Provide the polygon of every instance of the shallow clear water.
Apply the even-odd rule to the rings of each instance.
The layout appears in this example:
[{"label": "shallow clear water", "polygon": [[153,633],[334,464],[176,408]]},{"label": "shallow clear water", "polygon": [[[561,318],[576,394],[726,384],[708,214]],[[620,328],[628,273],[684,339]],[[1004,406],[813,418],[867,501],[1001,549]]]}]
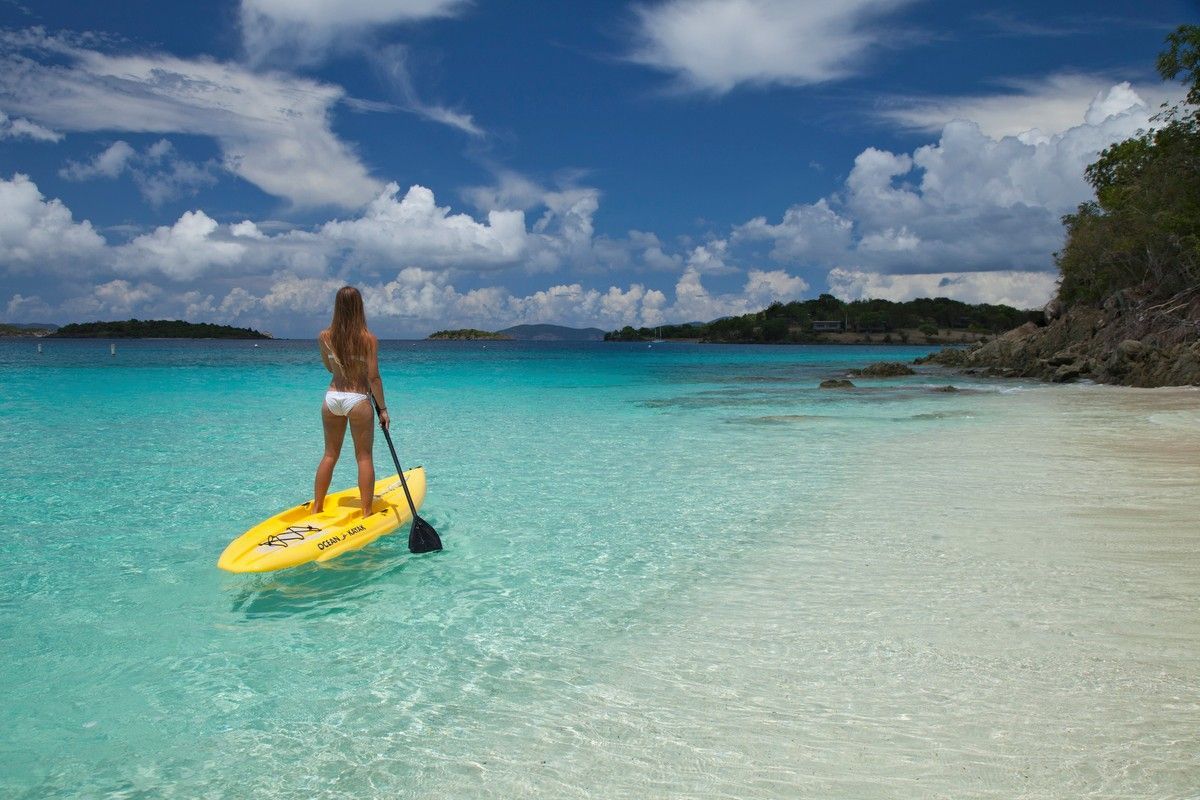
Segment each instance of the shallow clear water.
[{"label": "shallow clear water", "polygon": [[[5,500],[0,568],[0,797],[989,797],[1197,797],[1200,758],[1200,392],[981,382],[931,372],[842,392],[817,390],[819,379],[877,359],[909,359],[921,349],[386,342],[381,361],[402,464],[427,466],[431,483],[423,515],[443,534],[444,553],[412,557],[401,534],[324,565],[253,577],[219,573],[214,560],[231,537],[282,507],[307,498],[320,445],[318,406],[325,379],[310,342],[122,342],[112,357],[105,342],[0,341],[0,494]],[[348,453],[334,476],[337,488],[356,482]],[[377,440],[376,469],[390,471],[386,448]]]}]

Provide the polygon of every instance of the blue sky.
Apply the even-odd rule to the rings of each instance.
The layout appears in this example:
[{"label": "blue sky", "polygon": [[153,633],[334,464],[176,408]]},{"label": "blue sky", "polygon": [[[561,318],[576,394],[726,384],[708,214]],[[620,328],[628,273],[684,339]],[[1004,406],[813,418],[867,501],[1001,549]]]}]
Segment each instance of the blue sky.
[{"label": "blue sky", "polygon": [[5,0],[0,12],[0,321],[39,321],[171,317],[249,325],[287,336],[309,336],[326,322],[334,289],[348,281],[363,288],[373,328],[386,336],[420,336],[443,326],[497,328],[526,321],[614,327],[712,318],[829,291],[846,298],[945,295],[969,301],[1041,305],[1054,289],[1053,253],[1063,242],[1059,218],[1089,196],[1081,169],[1105,146],[1142,128],[1160,103],[1181,97],[1181,88],[1160,83],[1152,68],[1166,32],[1200,18],[1195,2],[1013,2],[984,5],[914,0],[654,0],[646,2],[513,3],[484,0],[260,0],[207,4],[131,2],[112,5]]}]

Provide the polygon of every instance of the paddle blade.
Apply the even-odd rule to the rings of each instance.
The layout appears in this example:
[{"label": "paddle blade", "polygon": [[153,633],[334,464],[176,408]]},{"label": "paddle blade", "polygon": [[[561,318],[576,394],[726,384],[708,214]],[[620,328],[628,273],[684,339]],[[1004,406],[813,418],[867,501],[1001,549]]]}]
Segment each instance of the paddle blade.
[{"label": "paddle blade", "polygon": [[410,551],[415,554],[438,551],[443,549],[440,537],[432,526],[419,516],[414,516],[410,531],[409,544]]}]

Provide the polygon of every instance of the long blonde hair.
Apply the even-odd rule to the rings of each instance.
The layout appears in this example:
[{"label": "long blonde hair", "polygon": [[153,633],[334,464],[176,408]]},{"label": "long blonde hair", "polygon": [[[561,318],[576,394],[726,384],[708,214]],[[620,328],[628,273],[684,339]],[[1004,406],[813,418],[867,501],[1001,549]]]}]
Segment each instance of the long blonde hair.
[{"label": "long blonde hair", "polygon": [[362,385],[368,383],[367,362],[372,344],[366,322],[364,306],[360,292],[355,287],[347,285],[341,288],[336,294],[331,324],[326,331],[330,347],[340,363],[342,373],[354,384]]}]

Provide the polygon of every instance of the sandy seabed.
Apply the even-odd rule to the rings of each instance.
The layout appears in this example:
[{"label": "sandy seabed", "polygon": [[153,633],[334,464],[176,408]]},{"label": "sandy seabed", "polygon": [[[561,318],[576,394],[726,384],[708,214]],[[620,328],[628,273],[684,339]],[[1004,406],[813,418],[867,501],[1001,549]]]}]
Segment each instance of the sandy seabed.
[{"label": "sandy seabed", "polygon": [[828,460],[838,476],[836,495],[800,518],[773,521],[793,535],[764,537],[763,547],[741,554],[737,576],[677,598],[606,655],[607,669],[584,668],[597,654],[581,655],[580,682],[563,690],[552,706],[508,709],[511,726],[471,762],[443,773],[438,790],[461,796],[817,798],[1190,798],[1200,788],[1200,391],[1136,390],[1094,386],[1028,387],[981,398],[963,424],[902,432]]}]

